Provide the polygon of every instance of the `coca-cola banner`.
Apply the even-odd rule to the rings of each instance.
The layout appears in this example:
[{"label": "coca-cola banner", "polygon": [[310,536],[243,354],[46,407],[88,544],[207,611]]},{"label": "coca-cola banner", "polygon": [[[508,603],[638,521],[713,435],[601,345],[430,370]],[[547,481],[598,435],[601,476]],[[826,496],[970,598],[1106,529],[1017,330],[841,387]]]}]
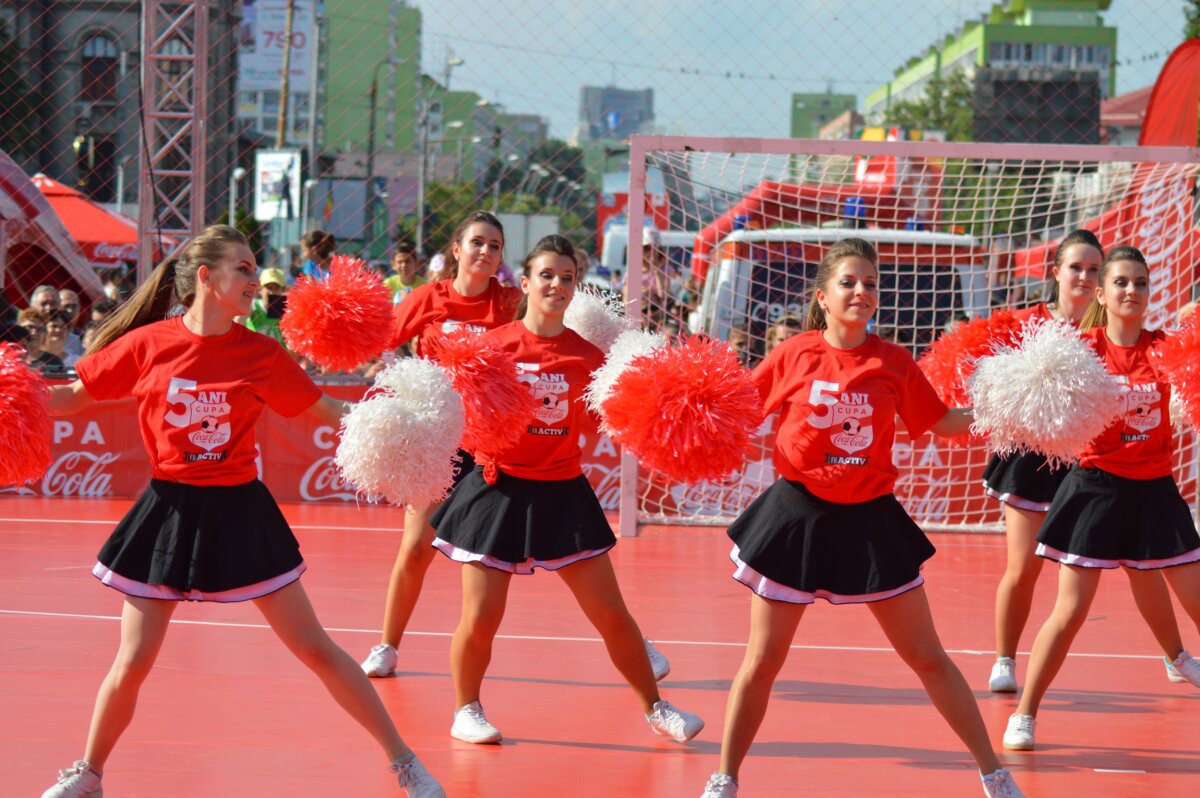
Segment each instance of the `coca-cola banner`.
[{"label": "coca-cola banner", "polygon": [[[95,403],[76,415],[54,419],[51,466],[40,480],[1,492],[80,498],[136,497],[149,482],[149,462],[137,425],[134,400]],[[985,497],[979,481],[988,455],[982,446],[956,446],[928,434],[914,441],[898,428],[893,456],[900,475],[894,492],[918,524],[933,526],[962,525],[982,517],[1000,521],[999,506]],[[355,490],[341,478],[333,461],[337,443],[336,430],[307,414],[288,419],[266,410],[257,429],[259,475],[279,502],[355,502]],[[765,453],[726,481],[691,484],[649,482],[638,499],[644,516],[697,520],[733,518],[777,477],[769,456],[773,442],[773,419],[768,419],[756,435],[754,450]],[[606,511],[617,512],[620,498],[619,452],[608,438],[590,433],[582,436],[583,469]],[[1195,434],[1188,431],[1177,442],[1180,456],[1176,476],[1187,501],[1196,501]],[[336,398],[354,401],[362,397],[366,386],[325,385],[322,389]]]}]

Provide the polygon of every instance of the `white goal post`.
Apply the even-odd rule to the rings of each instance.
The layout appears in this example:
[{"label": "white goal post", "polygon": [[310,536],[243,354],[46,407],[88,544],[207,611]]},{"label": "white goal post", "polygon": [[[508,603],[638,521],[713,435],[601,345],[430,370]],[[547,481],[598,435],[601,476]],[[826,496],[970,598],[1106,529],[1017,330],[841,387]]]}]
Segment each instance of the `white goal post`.
[{"label": "white goal post", "polygon": [[[881,298],[874,331],[910,349],[916,358],[939,332],[959,320],[1049,299],[1049,261],[1058,240],[1076,227],[1093,229],[1106,248],[1119,244],[1136,245],[1148,258],[1152,279],[1150,327],[1173,327],[1180,307],[1193,299],[1200,280],[1200,212],[1196,181],[1200,148],[985,144],[906,141],[815,140],[634,136],[630,143],[630,184],[625,285],[630,316],[670,334],[703,334],[737,344],[750,364],[803,320],[812,276],[823,252],[837,239],[853,236],[869,239],[880,253]],[[1001,529],[999,504],[985,497],[980,482],[988,452],[980,445],[956,446],[928,435],[911,441],[900,427],[893,456],[901,474],[895,492],[925,530],[992,531]],[[636,535],[639,524],[727,524],[776,477],[771,461],[774,419],[767,419],[745,468],[724,482],[680,485],[640,466],[629,454],[622,454],[620,524],[622,535]],[[1189,430],[1177,435],[1177,481],[1195,510],[1198,472],[1196,435]],[[643,258],[643,236],[632,234],[646,225],[662,232],[694,234],[692,249],[650,247]],[[652,173],[665,196],[647,197],[648,174]]]}]

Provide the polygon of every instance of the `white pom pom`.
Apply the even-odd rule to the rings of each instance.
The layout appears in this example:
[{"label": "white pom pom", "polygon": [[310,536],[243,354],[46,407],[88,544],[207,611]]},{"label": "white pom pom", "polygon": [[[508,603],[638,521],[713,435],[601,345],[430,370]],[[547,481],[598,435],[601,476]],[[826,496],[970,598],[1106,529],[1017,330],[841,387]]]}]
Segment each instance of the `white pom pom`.
[{"label": "white pom pom", "polygon": [[1036,320],[1026,324],[1016,345],[998,348],[996,355],[980,358],[968,385],[975,415],[972,432],[989,437],[989,446],[1002,455],[1018,452],[1036,451],[1046,456],[1052,467],[1077,460],[1084,448],[1122,412],[1122,388],[1095,352],[1068,323]]},{"label": "white pom pom", "polygon": [[566,312],[564,320],[566,326],[578,333],[586,340],[607,353],[621,333],[634,329],[633,323],[624,315],[622,302],[615,296],[603,296],[581,289],[574,296]]},{"label": "white pom pom", "polygon": [[649,354],[667,345],[667,339],[661,334],[635,329],[621,333],[613,343],[603,365],[594,372],[590,383],[586,391],[585,398],[593,412],[601,414],[601,407],[612,391],[613,387],[623,371],[638,357]]},{"label": "white pom pom", "polygon": [[464,412],[461,398],[453,389],[446,373],[433,362],[407,357],[396,362],[378,375],[374,393],[367,399],[354,405],[342,421],[342,433],[335,460],[345,477],[369,500],[385,499],[391,503],[421,509],[444,499],[452,484],[453,465],[464,424]]}]

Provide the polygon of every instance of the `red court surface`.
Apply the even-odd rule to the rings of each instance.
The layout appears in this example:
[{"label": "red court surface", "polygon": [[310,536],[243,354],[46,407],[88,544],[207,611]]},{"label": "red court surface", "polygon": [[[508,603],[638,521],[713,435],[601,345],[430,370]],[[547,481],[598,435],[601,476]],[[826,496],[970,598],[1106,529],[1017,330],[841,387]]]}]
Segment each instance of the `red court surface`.
[{"label": "red court surface", "polygon": [[[691,745],[677,746],[653,735],[567,590],[552,573],[516,578],[483,697],[488,716],[507,736],[500,746],[471,746],[448,737],[453,699],[448,667],[449,636],[458,618],[459,566],[437,557],[401,652],[401,676],[374,683],[405,737],[455,798],[697,796],[717,761],[726,691],[740,661],[747,630],[748,591],[729,578],[728,543],[720,529],[661,527],[620,543],[612,554],[627,601],[645,632],[673,662],[663,696],[705,717],[709,725]],[[252,605],[187,605],[180,607],[156,668],[143,689],[136,717],[107,765],[107,798],[222,798],[399,795],[379,751],[271,634]],[[805,617],[765,721],[742,772],[742,796],[980,796],[972,763],[863,607],[832,607],[820,601]],[[38,796],[82,750],[95,692],[116,648],[121,597],[89,575],[95,552],[129,502],[4,497],[0,509],[0,796]],[[1167,681],[1152,640],[1134,610],[1123,575],[1106,574],[1090,619],[1040,714],[1036,754],[1002,754],[1028,796],[1183,796],[1200,792],[1200,690]],[[303,581],[323,622],[357,659],[377,640],[386,582],[398,539],[398,513],[389,509],[285,505],[310,565]],[[996,747],[1015,698],[984,691],[991,658],[993,593],[1005,556],[999,536],[936,535],[939,552],[926,569],[927,588],[943,640],[974,687]],[[1043,621],[1054,598],[1054,568],[1046,566],[1030,627]],[[1197,632],[1179,613],[1185,641],[1198,650]]]}]

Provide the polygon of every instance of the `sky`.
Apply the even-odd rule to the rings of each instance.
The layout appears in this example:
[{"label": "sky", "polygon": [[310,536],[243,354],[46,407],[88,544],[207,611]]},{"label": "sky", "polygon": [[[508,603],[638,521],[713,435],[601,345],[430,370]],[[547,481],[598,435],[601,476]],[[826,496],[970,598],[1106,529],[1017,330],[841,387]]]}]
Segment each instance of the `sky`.
[{"label": "sky", "polygon": [[[791,93],[832,90],[864,97],[891,77],[897,67],[969,19],[978,19],[993,3],[978,0],[575,0],[438,0],[410,3],[422,9],[424,19],[423,62],[426,72],[440,76],[448,49],[465,62],[453,71],[452,88],[472,90],[515,113],[535,113],[549,119],[551,136],[570,139],[577,124],[581,87],[591,85],[654,90],[656,121],[660,133],[721,136],[781,137],[789,134]],[[1182,39],[1182,0],[1113,0],[1104,21],[1118,28],[1117,92],[1122,93],[1151,85],[1170,52]]]}]

